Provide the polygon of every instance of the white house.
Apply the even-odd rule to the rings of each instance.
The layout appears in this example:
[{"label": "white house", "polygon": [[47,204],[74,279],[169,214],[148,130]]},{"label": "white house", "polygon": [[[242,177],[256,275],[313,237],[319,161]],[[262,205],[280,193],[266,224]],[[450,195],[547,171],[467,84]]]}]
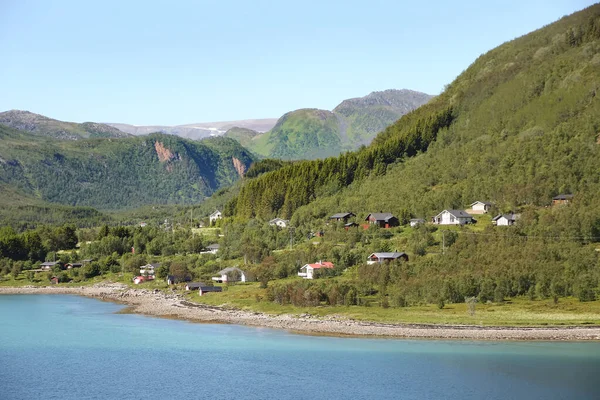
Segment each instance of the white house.
[{"label": "white house", "polygon": [[470,211],[474,214],[483,214],[488,213],[492,206],[492,203],[483,201],[476,201],[470,205],[471,209]]},{"label": "white house", "polygon": [[424,224],[426,222],[425,219],[417,218],[415,219],[411,219],[410,222],[409,221],[411,227],[415,227],[419,225]]},{"label": "white house", "polygon": [[467,213],[463,210],[444,210],[433,218],[433,223],[441,225],[462,225],[472,223],[473,219],[471,215]]},{"label": "white house", "polygon": [[377,263],[390,262],[395,260],[402,259],[405,261],[408,261],[408,255],[403,252],[381,252],[379,253],[373,253],[368,257],[367,262],[369,265]]},{"label": "white house", "polygon": [[200,254],[217,254],[219,250],[220,246],[220,245],[215,243],[208,246],[207,246],[205,251],[201,251]]},{"label": "white house", "polygon": [[223,218],[222,217],[222,213],[218,210],[216,210],[216,211],[211,214],[210,213],[209,220],[211,225],[219,219]]},{"label": "white house", "polygon": [[302,268],[301,266],[300,272],[297,274],[305,279],[313,279],[313,276],[314,270],[324,268],[330,269],[334,268],[334,264],[330,262],[324,261],[326,262],[320,261],[318,263],[310,264],[305,264]]},{"label": "white house", "polygon": [[499,214],[492,219],[492,224],[496,225],[497,226],[509,226],[514,225],[516,221],[520,218],[520,214]]},{"label": "white house", "polygon": [[269,225],[273,226],[277,226],[282,228],[286,228],[289,224],[289,220],[285,220],[280,218],[276,218],[269,221]]},{"label": "white house", "polygon": [[212,280],[220,283],[233,282],[239,281],[244,282],[248,281],[248,274],[244,271],[236,267],[229,267],[217,272],[218,276],[212,278]]},{"label": "white house", "polygon": [[155,271],[160,265],[160,263],[156,263],[154,264],[148,264],[140,267],[140,274],[143,276],[152,277],[152,280],[155,276]]}]

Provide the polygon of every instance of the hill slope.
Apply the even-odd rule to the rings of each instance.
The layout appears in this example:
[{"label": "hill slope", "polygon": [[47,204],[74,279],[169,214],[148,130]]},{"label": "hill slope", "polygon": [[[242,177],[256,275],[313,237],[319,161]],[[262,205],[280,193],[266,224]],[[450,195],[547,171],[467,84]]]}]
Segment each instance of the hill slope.
[{"label": "hill slope", "polygon": [[364,97],[345,100],[332,111],[316,109],[301,109],[287,113],[278,120],[276,125],[268,132],[245,141],[250,149],[264,156],[290,160],[323,158],[340,154],[342,151],[355,149],[364,144],[368,144],[378,132],[394,122],[403,115],[429,101],[432,97],[426,94],[409,90],[388,90],[380,92],[374,92]]},{"label": "hill slope", "polygon": [[0,125],[0,183],[11,186],[22,193],[50,202],[68,205],[89,206],[107,209],[138,206],[148,204],[174,204],[199,202],[221,187],[230,185],[241,177],[254,159],[252,155],[232,139],[222,138],[208,139],[200,143],[168,135],[156,134],[148,136],[119,139],[85,139],[74,141],[66,141],[40,137],[14,130]]},{"label": "hill slope", "polygon": [[597,217],[585,222],[589,210],[600,210],[597,194],[600,190],[599,134],[600,126],[600,5],[596,5],[523,37],[504,44],[480,57],[437,98],[403,117],[376,137],[370,146],[360,151],[321,161],[296,163],[247,181],[236,200],[230,202],[227,212],[243,217],[258,216],[268,218],[277,215],[287,218],[304,205],[296,218],[304,220],[342,210],[361,212],[383,209],[398,213],[404,211],[415,216],[430,216],[444,208],[462,208],[476,200],[492,200],[504,211],[529,205],[546,206],[553,195],[564,192],[575,193],[581,208],[574,218],[591,233]]},{"label": "hill slope", "polygon": [[53,119],[27,111],[15,110],[12,110],[0,113],[0,124],[16,129],[29,132],[33,134],[43,136],[61,139],[75,140],[85,138],[116,138],[129,137],[131,135],[105,124],[91,122],[79,123],[66,122]]}]

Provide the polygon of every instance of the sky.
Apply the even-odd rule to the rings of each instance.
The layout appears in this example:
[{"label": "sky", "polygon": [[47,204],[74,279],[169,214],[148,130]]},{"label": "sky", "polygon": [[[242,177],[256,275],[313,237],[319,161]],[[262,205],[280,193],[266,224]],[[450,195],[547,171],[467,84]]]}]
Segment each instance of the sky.
[{"label": "sky", "polygon": [[300,108],[332,109],[344,99],[363,96],[373,91],[405,88],[436,95],[480,55],[503,43],[532,31],[594,3],[586,0],[422,1],[387,0],[302,1],[226,0],[167,1],[135,0],[0,0],[0,110],[21,109],[68,121],[118,122],[139,125],[167,125],[260,118],[277,118],[286,112]]}]

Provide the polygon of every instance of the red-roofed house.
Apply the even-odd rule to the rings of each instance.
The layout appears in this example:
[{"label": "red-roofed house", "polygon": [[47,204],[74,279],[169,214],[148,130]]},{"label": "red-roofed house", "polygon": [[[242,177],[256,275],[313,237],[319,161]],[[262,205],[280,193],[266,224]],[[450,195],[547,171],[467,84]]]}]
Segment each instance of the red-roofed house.
[{"label": "red-roofed house", "polygon": [[313,273],[315,269],[320,269],[325,268],[330,269],[334,268],[334,264],[330,262],[324,261],[326,262],[320,261],[317,263],[311,264],[307,264],[302,267],[301,267],[300,271],[298,275],[306,279],[313,279]]}]

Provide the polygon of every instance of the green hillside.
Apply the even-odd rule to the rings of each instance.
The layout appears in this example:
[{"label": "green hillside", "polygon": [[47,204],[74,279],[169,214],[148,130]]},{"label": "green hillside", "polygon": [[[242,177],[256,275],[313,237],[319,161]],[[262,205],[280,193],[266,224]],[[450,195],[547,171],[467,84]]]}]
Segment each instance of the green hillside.
[{"label": "green hillside", "polygon": [[236,201],[230,204],[229,212],[244,217],[258,215],[267,218],[277,215],[288,218],[300,207],[318,200],[329,203],[329,212],[339,208],[358,210],[368,207],[385,208],[394,211],[406,210],[414,216],[432,216],[440,209],[462,207],[478,199],[494,201],[501,210],[508,210],[527,205],[545,206],[557,193],[572,192],[585,204],[596,204],[600,166],[598,159],[600,126],[600,101],[597,95],[600,85],[600,32],[597,5],[525,36],[507,43],[481,56],[439,96],[426,105],[407,115],[378,135],[370,146],[360,151],[321,161],[305,162],[285,167],[247,182]]},{"label": "green hillside", "polygon": [[285,114],[271,131],[259,135],[249,132],[238,131],[233,133],[240,142],[255,152],[266,157],[280,158],[288,160],[315,159],[338,155],[343,151],[356,149],[362,145],[369,144],[376,134],[405,114],[430,100],[431,96],[418,92],[407,90],[388,90],[380,92],[374,92],[364,97],[345,100],[331,112],[317,109],[302,109]]},{"label": "green hillside", "polygon": [[141,206],[147,204],[175,204],[199,202],[220,188],[235,183],[255,158],[235,141],[227,138],[217,138],[196,142],[169,135],[155,134],[147,136],[118,139],[85,139],[69,141],[46,138],[20,132],[0,125],[0,183],[14,188],[20,193],[49,202],[75,206],[88,206],[106,209]]},{"label": "green hillside", "polygon": [[133,136],[106,124],[90,122],[80,123],[65,122],[53,119],[27,111],[15,110],[11,110],[0,113],[0,124],[2,125],[29,132],[36,135],[59,139],[74,140],[85,138],[120,138]]},{"label": "green hillside", "polygon": [[260,135],[260,132],[248,128],[234,127],[225,132],[224,136],[237,140],[243,147],[249,148],[251,142],[253,138]]}]

